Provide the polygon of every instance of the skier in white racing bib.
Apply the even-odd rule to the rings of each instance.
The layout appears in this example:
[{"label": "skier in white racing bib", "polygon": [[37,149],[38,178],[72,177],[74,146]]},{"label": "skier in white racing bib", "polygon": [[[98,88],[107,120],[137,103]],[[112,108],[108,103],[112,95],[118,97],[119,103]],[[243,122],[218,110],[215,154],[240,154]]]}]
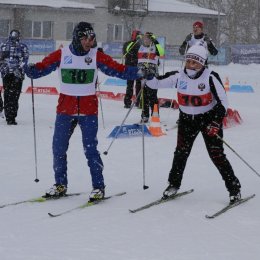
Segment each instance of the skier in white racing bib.
[{"label": "skier in white racing bib", "polygon": [[230,202],[233,203],[241,198],[240,190],[241,186],[239,180],[235,175],[231,165],[224,153],[223,142],[218,137],[223,138],[223,127],[222,122],[227,110],[228,104],[226,93],[220,78],[218,74],[205,67],[205,63],[207,59],[207,50],[202,46],[191,46],[187,52],[185,58],[185,68],[180,71],[167,72],[165,75],[147,81],[146,85],[153,89],[166,88],[176,88],[180,111],[178,123],[178,127],[177,146],[174,155],[173,161],[168,180],[169,185],[162,195],[166,198],[171,195],[175,195],[180,187],[186,163],[191,151],[194,142],[199,133],[202,134],[209,156],[221,175],[224,181],[230,197]]}]

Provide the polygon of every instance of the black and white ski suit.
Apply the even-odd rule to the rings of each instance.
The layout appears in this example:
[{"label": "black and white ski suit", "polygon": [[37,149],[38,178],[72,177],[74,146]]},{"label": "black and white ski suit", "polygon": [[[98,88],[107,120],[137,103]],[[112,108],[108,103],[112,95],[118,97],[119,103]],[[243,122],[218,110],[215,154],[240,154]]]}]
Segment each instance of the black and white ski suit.
[{"label": "black and white ski suit", "polygon": [[176,88],[180,112],[179,114],[178,131],[177,144],[168,180],[174,187],[179,188],[183,177],[183,173],[194,142],[198,134],[201,132],[209,155],[211,159],[221,175],[230,194],[235,194],[240,191],[241,185],[224,153],[223,142],[216,136],[209,136],[207,133],[207,127],[214,121],[220,124],[220,129],[218,134],[222,139],[223,133],[222,121],[225,115],[228,104],[226,93],[218,73],[205,68],[193,79],[188,77],[185,69],[181,71],[170,72],[146,82],[150,88],[158,89],[161,88]]}]

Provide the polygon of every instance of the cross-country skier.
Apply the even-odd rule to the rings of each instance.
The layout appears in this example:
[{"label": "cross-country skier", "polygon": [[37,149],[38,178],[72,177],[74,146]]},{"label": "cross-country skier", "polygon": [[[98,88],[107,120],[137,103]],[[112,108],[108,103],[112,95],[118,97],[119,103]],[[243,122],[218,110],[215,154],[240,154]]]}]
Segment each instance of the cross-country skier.
[{"label": "cross-country skier", "polygon": [[230,202],[233,203],[241,198],[240,190],[241,185],[224,153],[223,142],[217,136],[223,137],[223,133],[222,122],[228,106],[227,96],[219,75],[215,72],[205,68],[205,63],[207,59],[207,50],[202,46],[192,46],[187,52],[185,59],[185,68],[180,71],[167,72],[165,75],[146,81],[148,86],[155,89],[162,88],[175,88],[176,86],[180,112],[179,116],[177,146],[174,155],[172,166],[168,177],[169,185],[163,193],[165,198],[176,194],[181,185],[183,175],[187,160],[189,156],[194,142],[199,133],[201,133],[205,143],[209,156],[221,175],[224,181],[230,197]]},{"label": "cross-country skier", "polygon": [[53,167],[55,174],[55,184],[50,190],[46,192],[46,197],[58,197],[66,195],[68,182],[67,177],[67,152],[70,138],[77,124],[81,128],[84,151],[89,166],[92,179],[92,185],[93,189],[89,197],[90,201],[103,199],[105,195],[105,187],[103,175],[103,163],[97,149],[98,113],[98,100],[96,94],[96,81],[99,68],[104,73],[111,76],[115,76],[124,79],[130,79],[134,80],[140,78],[145,72],[140,71],[137,67],[128,67],[118,63],[109,56],[93,47],[95,41],[96,35],[91,25],[86,22],[81,22],[74,27],[72,43],[68,46],[55,51],[36,64],[32,64],[26,67],[26,73],[28,77],[35,79],[46,75],[57,69],[59,70],[60,86],[60,93],[57,107],[57,111],[53,141]]},{"label": "cross-country skier", "polygon": [[210,54],[214,56],[218,54],[218,51],[215,46],[211,39],[208,35],[203,32],[203,28],[204,26],[202,22],[201,21],[197,21],[193,23],[193,33],[188,34],[185,39],[181,46],[180,45],[179,51],[181,55],[185,55],[186,51],[192,46],[197,45],[203,46],[208,50]]}]

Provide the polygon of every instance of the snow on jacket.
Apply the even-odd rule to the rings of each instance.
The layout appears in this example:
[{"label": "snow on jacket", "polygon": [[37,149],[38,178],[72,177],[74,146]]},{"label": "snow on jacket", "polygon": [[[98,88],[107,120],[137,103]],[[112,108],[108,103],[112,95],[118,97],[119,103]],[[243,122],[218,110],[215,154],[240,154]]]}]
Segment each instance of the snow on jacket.
[{"label": "snow on jacket", "polygon": [[1,64],[0,69],[2,77],[3,78],[8,74],[13,73],[16,77],[24,79],[24,72],[23,68],[24,64],[27,64],[29,56],[28,48],[24,43],[20,43],[19,41],[14,42],[10,40],[5,41],[7,42],[1,44],[0,49],[0,56]]},{"label": "snow on jacket", "polygon": [[[98,114],[98,100],[95,91],[90,91],[75,93],[71,90],[64,91],[64,83],[61,75],[60,81],[61,87],[61,94],[60,92],[57,108],[57,113],[65,114],[70,115],[93,115]],[[105,74],[111,76],[118,77],[122,79],[127,79],[134,80],[140,78],[137,67],[133,67],[122,65],[115,61],[108,55],[99,51],[95,47],[96,59],[95,57],[96,67],[94,73],[96,78],[92,78],[90,84],[90,88],[93,90],[93,85],[96,81],[97,69],[99,69]],[[60,69],[61,61],[63,65],[65,63],[60,59],[68,59],[67,62],[70,62],[70,59],[74,56],[79,57],[71,45],[69,46],[70,56],[63,57],[61,53],[65,51],[63,48],[55,51],[47,56],[40,62],[36,63],[34,67],[27,67],[26,72],[27,76],[35,79],[49,74],[54,71],[58,68]],[[88,54],[91,53],[93,54],[93,49],[91,49],[90,52],[85,55],[81,56],[85,60],[86,70],[91,63]],[[77,69],[77,66],[73,68],[75,70],[82,69],[82,63]],[[75,84],[75,88],[78,88],[77,84]]]}]

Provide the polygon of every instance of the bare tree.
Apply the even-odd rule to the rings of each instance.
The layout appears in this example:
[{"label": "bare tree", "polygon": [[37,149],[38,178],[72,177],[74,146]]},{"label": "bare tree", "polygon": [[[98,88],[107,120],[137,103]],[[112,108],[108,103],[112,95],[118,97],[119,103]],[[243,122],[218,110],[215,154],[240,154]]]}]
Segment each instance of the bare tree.
[{"label": "bare tree", "polygon": [[232,44],[237,43],[247,44],[256,43],[260,43],[260,5],[259,0],[201,0],[183,0],[184,2],[188,2],[205,8],[209,8],[225,14],[224,20],[223,17],[219,25],[219,35],[218,39],[222,38],[222,42],[225,41]]}]

